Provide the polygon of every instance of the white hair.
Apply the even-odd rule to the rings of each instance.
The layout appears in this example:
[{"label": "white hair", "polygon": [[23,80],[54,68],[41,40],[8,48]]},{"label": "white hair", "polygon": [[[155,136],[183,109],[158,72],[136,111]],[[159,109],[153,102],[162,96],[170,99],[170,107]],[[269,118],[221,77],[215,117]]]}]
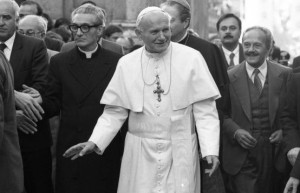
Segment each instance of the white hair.
[{"label": "white hair", "polygon": [[145,15],[146,15],[152,12],[160,12],[164,14],[168,18],[169,22],[170,25],[171,16],[166,12],[160,8],[159,7],[151,6],[152,7],[148,7],[142,10],[137,17],[136,23],[136,27],[137,29],[141,29],[141,28],[140,24]]},{"label": "white hair", "polygon": [[18,18],[19,16],[19,12],[20,8],[18,4],[13,0],[0,0],[0,2],[3,1],[10,2],[12,7],[14,11],[15,17]]},{"label": "white hair", "polygon": [[44,17],[35,15],[28,15],[24,16],[24,17],[20,19],[19,23],[26,21],[35,22],[38,24],[38,27],[42,28],[43,32],[46,33],[47,29],[47,24],[48,22]]}]

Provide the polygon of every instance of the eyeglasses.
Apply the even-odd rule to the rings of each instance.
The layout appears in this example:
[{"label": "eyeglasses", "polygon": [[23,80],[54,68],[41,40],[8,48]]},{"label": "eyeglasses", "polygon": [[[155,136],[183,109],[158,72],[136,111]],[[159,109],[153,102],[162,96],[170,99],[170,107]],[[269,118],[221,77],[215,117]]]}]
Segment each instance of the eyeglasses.
[{"label": "eyeglasses", "polygon": [[101,26],[101,24],[91,25],[84,24],[79,26],[80,25],[75,24],[71,24],[70,26],[69,24],[69,30],[70,28],[71,32],[77,32],[79,28],[80,28],[80,29],[82,33],[86,33],[90,31],[90,28]]},{"label": "eyeglasses", "polygon": [[39,34],[43,34],[45,32],[41,31],[36,32],[33,30],[24,31],[20,29],[17,31],[21,34],[28,36],[35,36]]}]

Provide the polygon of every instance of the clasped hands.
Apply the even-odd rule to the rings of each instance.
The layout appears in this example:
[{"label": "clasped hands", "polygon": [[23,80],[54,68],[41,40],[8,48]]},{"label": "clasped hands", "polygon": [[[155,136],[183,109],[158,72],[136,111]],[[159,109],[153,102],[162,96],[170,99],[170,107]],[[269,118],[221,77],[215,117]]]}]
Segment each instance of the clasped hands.
[{"label": "clasped hands", "polygon": [[32,134],[33,134],[37,131],[36,126],[37,126],[35,122],[42,120],[42,115],[44,111],[40,105],[42,103],[42,99],[39,92],[33,88],[31,88],[25,85],[22,86],[24,90],[21,92],[15,91],[15,97],[16,105],[20,110],[16,111],[17,121],[17,127],[23,132],[27,134],[31,133]]},{"label": "clasped hands", "polygon": [[[255,147],[257,143],[257,140],[247,131],[243,129],[239,129],[237,130],[236,131],[234,137],[239,144],[245,149],[251,149]],[[278,144],[281,142],[282,138],[282,130],[278,130],[274,132],[273,132],[269,138],[270,143]]]}]

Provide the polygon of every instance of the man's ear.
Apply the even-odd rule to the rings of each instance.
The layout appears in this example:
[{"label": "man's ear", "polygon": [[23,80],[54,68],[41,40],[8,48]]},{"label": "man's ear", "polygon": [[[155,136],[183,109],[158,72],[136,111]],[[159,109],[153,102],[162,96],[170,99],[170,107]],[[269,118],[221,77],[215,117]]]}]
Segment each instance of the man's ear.
[{"label": "man's ear", "polygon": [[141,35],[142,37],[142,33],[141,29],[136,28],[135,31],[136,34],[139,40],[142,40]]},{"label": "man's ear", "polygon": [[185,18],[187,19],[183,22],[184,24],[184,28],[187,29],[190,25],[190,18]]},{"label": "man's ear", "polygon": [[103,33],[104,29],[104,27],[100,26],[98,26],[97,33],[98,31],[98,36],[101,37]]}]

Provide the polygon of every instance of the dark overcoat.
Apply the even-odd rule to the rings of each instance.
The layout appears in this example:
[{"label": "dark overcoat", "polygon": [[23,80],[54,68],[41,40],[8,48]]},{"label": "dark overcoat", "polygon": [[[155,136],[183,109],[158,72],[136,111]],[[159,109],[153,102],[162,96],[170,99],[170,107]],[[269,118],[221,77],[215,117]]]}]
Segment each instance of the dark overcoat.
[{"label": "dark overcoat", "polygon": [[15,104],[13,82],[13,73],[11,68],[3,53],[0,50],[0,192],[11,193],[21,193],[23,190],[23,173],[22,160],[20,152],[16,122]]},{"label": "dark overcoat", "polygon": [[43,106],[48,117],[60,113],[61,116],[57,142],[57,159],[56,182],[56,193],[97,193],[116,192],[118,181],[120,166],[122,147],[121,139],[119,133],[102,156],[93,153],[73,161],[62,156],[67,149],[74,145],[88,140],[99,117],[102,113],[105,106],[100,104],[100,100],[104,91],[113,75],[117,63],[120,56],[110,51],[103,49],[99,46],[97,51],[93,54],[91,59],[87,59],[85,55],[76,47],[66,52],[58,54],[52,57],[50,64],[48,78],[48,84]]}]

